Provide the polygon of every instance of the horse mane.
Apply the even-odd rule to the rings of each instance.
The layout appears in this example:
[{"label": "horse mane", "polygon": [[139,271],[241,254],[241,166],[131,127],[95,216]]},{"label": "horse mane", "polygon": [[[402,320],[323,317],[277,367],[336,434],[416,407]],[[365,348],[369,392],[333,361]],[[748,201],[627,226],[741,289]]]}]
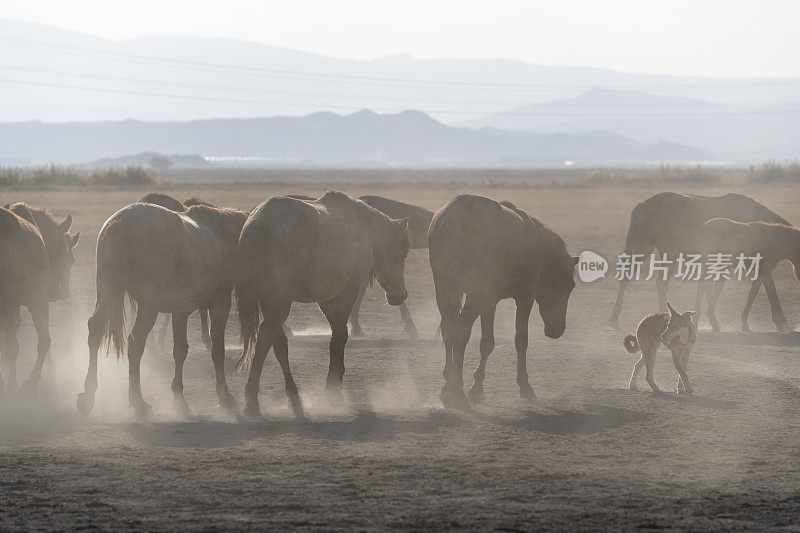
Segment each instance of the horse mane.
[{"label": "horse mane", "polygon": [[48,212],[43,209],[28,205],[24,202],[19,202],[12,205],[9,210],[32,224],[41,230],[46,230],[51,231],[58,228],[58,224],[52,216]]},{"label": "horse mane", "polygon": [[149,203],[157,205],[176,212],[185,212],[187,207],[175,198],[167,194],[158,192],[152,192],[143,196],[137,200],[137,203]]},{"label": "horse mane", "polygon": [[211,203],[205,201],[200,198],[196,195],[194,195],[189,198],[183,201],[183,205],[188,208],[197,205],[202,205],[212,207],[218,207]]},{"label": "horse mane", "polygon": [[528,214],[528,213],[511,202],[507,200],[499,202],[499,204],[511,210],[521,217],[524,222],[529,222],[535,228],[544,228],[544,224],[538,219]]}]

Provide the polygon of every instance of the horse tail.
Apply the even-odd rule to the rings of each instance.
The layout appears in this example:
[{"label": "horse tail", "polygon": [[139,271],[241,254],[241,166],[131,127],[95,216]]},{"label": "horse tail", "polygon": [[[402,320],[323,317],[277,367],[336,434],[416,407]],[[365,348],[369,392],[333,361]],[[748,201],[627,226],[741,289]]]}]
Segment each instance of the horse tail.
[{"label": "horse tail", "polygon": [[250,366],[255,350],[256,339],[260,318],[257,282],[254,276],[258,274],[257,270],[249,266],[250,262],[246,260],[246,254],[241,254],[241,243],[238,261],[235,291],[240,322],[241,338],[243,346],[241,356],[233,370],[237,372],[243,372]]},{"label": "horse tail", "polygon": [[634,355],[640,352],[641,350],[638,342],[638,338],[633,334],[627,334],[623,339],[623,347],[625,351],[629,354]]},{"label": "horse tail", "polygon": [[102,315],[104,322],[104,337],[108,342],[107,349],[111,349],[112,344],[118,358],[124,354],[126,334],[125,327],[126,319],[124,302],[126,293],[125,284],[127,277],[127,268],[128,262],[125,258],[113,253],[102,253],[107,250],[102,241],[98,243],[97,282],[97,308],[105,311]]},{"label": "horse tail", "polygon": [[647,248],[647,239],[646,230],[648,226],[645,213],[644,214],[645,206],[640,203],[632,210],[629,228],[626,239],[625,249],[625,253],[630,254],[641,248]]}]

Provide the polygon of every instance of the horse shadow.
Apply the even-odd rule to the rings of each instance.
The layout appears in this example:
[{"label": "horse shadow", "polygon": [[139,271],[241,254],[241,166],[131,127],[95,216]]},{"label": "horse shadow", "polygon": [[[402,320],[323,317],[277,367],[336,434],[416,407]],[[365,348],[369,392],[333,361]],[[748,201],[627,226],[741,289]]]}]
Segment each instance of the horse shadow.
[{"label": "horse shadow", "polygon": [[697,333],[697,342],[708,345],[739,345],[762,346],[800,346],[800,332],[794,331],[786,333],[770,332],[750,332],[746,333],[736,332],[721,332],[717,333],[706,331],[702,331]]},{"label": "horse shadow", "polygon": [[408,434],[424,435],[435,432],[442,428],[462,426],[463,420],[455,414],[434,409],[420,419],[406,420],[382,416],[367,410],[358,410],[353,417],[345,420],[316,421],[308,419],[265,420],[235,423],[200,419],[184,422],[156,422],[124,425],[124,430],[139,443],[153,447],[208,449],[235,446],[257,439],[293,435],[307,439],[362,443],[391,441]]},{"label": "horse shadow", "polygon": [[530,409],[523,409],[518,412],[523,416],[515,418],[506,418],[494,415],[488,415],[476,413],[477,418],[492,424],[543,433],[551,435],[566,435],[573,434],[592,435],[633,423],[638,423],[646,421],[650,418],[649,414],[626,409],[597,404],[583,404],[584,411],[580,411],[558,408],[549,409],[550,413],[544,413]]}]

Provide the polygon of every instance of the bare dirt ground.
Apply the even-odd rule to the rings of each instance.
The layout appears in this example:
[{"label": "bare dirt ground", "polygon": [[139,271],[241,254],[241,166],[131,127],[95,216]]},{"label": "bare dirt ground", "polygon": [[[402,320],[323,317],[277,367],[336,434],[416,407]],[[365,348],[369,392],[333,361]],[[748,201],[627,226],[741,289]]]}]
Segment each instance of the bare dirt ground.
[{"label": "bare dirt ground", "polygon": [[[734,331],[748,287],[731,283],[717,307],[728,333],[701,332],[688,370],[696,393],[691,397],[626,390],[634,358],[622,352],[621,334],[605,328],[617,287],[613,280],[577,285],[569,307],[567,332],[560,340],[545,339],[539,316],[532,316],[529,369],[539,402],[523,405],[516,394],[512,304],[503,302],[497,312],[497,345],[487,368],[486,403],[468,413],[444,410],[438,400],[444,349],[433,340],[438,319],[426,251],[412,251],[407,266],[410,305],[423,339],[407,340],[396,309],[388,307],[377,289],[367,294],[361,320],[369,336],[347,342],[344,410],[330,410],[321,394],[327,367],[326,325],[315,306],[296,305],[288,322],[299,334],[290,339],[290,361],[309,413],[309,422],[294,421],[285,402],[281,372],[270,355],[262,379],[263,422],[243,423],[226,417],[216,405],[211,362],[200,342],[196,315],[190,323],[191,347],[185,373],[186,395],[193,414],[187,421],[173,414],[170,388],[172,359],[152,346],[143,358],[143,390],[155,417],[141,424],[127,410],[127,362],[101,357],[98,398],[94,413],[85,419],[74,408],[87,366],[86,321],[94,302],[94,243],[103,220],[145,191],[128,192],[45,192],[4,194],[3,202],[22,200],[51,208],[59,217],[69,209],[82,236],[73,273],[73,297],[52,307],[53,347],[40,389],[32,394],[8,390],[0,399],[0,529],[228,529],[301,527],[311,529],[626,529],[631,528],[712,529],[800,529],[800,500],[800,333],[775,334],[763,292],[754,305],[749,336]],[[528,188],[481,185],[458,186],[442,184],[392,185],[391,196],[434,208],[455,194],[468,191],[517,202],[562,234],[574,254],[588,248],[611,258],[623,245],[630,209],[657,188]],[[181,198],[196,193],[213,202],[249,208],[272,194],[322,192],[327,185],[303,184],[181,188],[170,192]],[[733,189],[752,196],[793,221],[800,221],[800,191],[791,185],[760,188],[714,186],[690,191],[718,195]],[[630,331],[644,314],[657,310],[653,283],[641,282],[632,288],[620,323]],[[790,325],[800,322],[800,290],[784,264],[777,285]],[[34,359],[35,335],[24,311],[19,372],[28,373]],[[668,353],[661,349],[655,379],[665,389],[674,390],[677,378]],[[679,283],[671,287],[670,302],[683,311],[693,305],[694,285]],[[238,320],[233,318],[228,329],[228,369],[238,359]],[[230,389],[241,401],[245,377],[229,372]],[[384,192],[377,185],[340,185],[353,194]],[[477,362],[477,328],[466,355],[470,370]]]}]

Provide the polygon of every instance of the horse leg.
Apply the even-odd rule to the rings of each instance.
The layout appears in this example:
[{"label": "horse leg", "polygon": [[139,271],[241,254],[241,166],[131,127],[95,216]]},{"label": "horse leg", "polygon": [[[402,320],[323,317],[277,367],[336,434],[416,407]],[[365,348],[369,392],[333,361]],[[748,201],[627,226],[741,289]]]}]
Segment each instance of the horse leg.
[{"label": "horse leg", "polygon": [[720,325],[715,313],[717,301],[724,286],[724,280],[711,282],[711,290],[705,290],[708,307],[708,317],[712,327],[712,331],[717,332],[721,331]]},{"label": "horse leg", "polygon": [[[230,293],[226,291],[219,298],[215,298],[208,310],[210,317],[211,357],[214,365],[216,385],[216,390],[220,406],[224,410],[229,413],[233,413],[236,403],[228,388],[225,376],[224,362],[225,358],[225,331],[231,308],[231,300]],[[201,318],[203,315],[203,310],[201,310]]]},{"label": "horse leg", "polygon": [[515,299],[516,308],[515,319],[515,346],[517,357],[517,382],[521,399],[527,402],[532,402],[536,400],[536,396],[529,382],[527,370],[527,353],[528,341],[529,319],[534,300],[532,299]]},{"label": "horse leg", "polygon": [[661,312],[667,311],[667,295],[668,289],[672,275],[672,263],[670,263],[667,268],[666,276],[660,273],[656,275],[655,280],[659,302],[659,308]]},{"label": "horse leg", "polygon": [[364,336],[365,334],[360,325],[359,318],[359,313],[362,302],[369,284],[369,278],[365,278],[360,285],[358,295],[349,318],[352,330],[352,336]]},{"label": "horse leg", "polygon": [[496,308],[496,304],[486,306],[480,317],[481,322],[480,361],[477,367],[473,373],[473,384],[468,393],[468,398],[471,403],[484,403],[484,391],[483,384],[485,376],[485,371],[486,363],[495,346],[494,329],[494,321]]},{"label": "horse leg", "polygon": [[[641,235],[642,228],[632,219],[629,228],[624,252],[627,254],[643,253],[646,258],[654,249],[654,243],[647,242],[647,237]],[[618,291],[612,314],[607,323],[613,330],[619,330],[618,320],[621,313],[625,293],[630,280],[624,279],[619,282]]]},{"label": "horse leg", "polygon": [[160,327],[157,340],[157,346],[160,351],[163,352],[165,351],[165,341],[168,329],[171,323],[172,318],[172,314],[164,314],[164,319]]},{"label": "horse leg", "polygon": [[261,414],[258,396],[261,375],[265,359],[276,338],[278,331],[289,314],[291,306],[291,300],[279,304],[262,301],[261,308],[264,319],[259,327],[250,373],[245,388],[245,405],[244,412],[248,417],[260,418]]},{"label": "horse leg", "polygon": [[[11,304],[2,317],[2,325],[0,325],[3,343],[0,347],[2,351],[2,361],[5,362],[8,370],[7,383],[7,388],[11,390],[15,389],[17,385],[16,374],[16,363],[19,351],[19,343],[17,338],[17,334],[21,323],[19,307]],[[3,389],[2,380],[0,377],[0,393]]]},{"label": "horse leg", "polygon": [[453,284],[448,282],[438,281],[434,278],[437,306],[441,315],[440,329],[445,351],[445,363],[443,369],[443,377],[445,382],[441,392],[441,399],[444,407],[450,407],[450,390],[454,380],[452,376],[452,360],[453,344],[456,334],[462,296],[463,292]]},{"label": "horse leg", "polygon": [[140,418],[144,417],[151,412],[150,406],[143,400],[140,383],[140,363],[144,350],[147,337],[156,321],[158,313],[155,309],[149,308],[144,303],[139,302],[136,319],[131,333],[128,338],[129,384],[129,403],[134,408],[136,416]]},{"label": "horse leg", "polygon": [[[212,342],[209,329],[209,320],[210,308],[202,308],[198,310],[200,318],[201,330],[201,336],[203,344],[207,350],[212,351]],[[228,298],[230,301],[230,296]]]},{"label": "horse leg", "polygon": [[404,329],[412,338],[417,339],[418,337],[418,333],[416,327],[406,303],[407,302],[402,302],[399,306],[401,317],[404,323]]},{"label": "horse leg", "polygon": [[788,323],[780,303],[771,273],[766,275],[763,281],[767,296],[771,307],[772,315],[772,319],[779,332],[786,332],[788,329]]},{"label": "horse leg", "polygon": [[79,393],[77,400],[77,408],[82,414],[87,415],[91,412],[93,408],[96,390],[98,386],[97,379],[97,357],[99,349],[106,331],[106,325],[107,321],[106,314],[107,312],[104,306],[96,305],[95,311],[88,321],[88,331],[89,363],[84,384],[84,392]]},{"label": "horse leg", "polygon": [[330,358],[329,367],[326,383],[326,394],[333,403],[343,403],[342,388],[343,376],[345,371],[344,360],[344,352],[346,343],[348,339],[347,322],[358,294],[359,286],[346,288],[339,296],[330,301],[317,303],[329,322],[332,332],[329,347]]},{"label": "horse leg", "polygon": [[183,416],[187,416],[189,411],[188,406],[183,393],[183,380],[182,376],[184,363],[188,353],[189,346],[187,336],[187,330],[188,314],[183,313],[172,315],[173,346],[173,356],[175,368],[174,377],[171,386],[175,409]]},{"label": "horse leg", "polygon": [[458,409],[469,410],[470,405],[463,391],[463,369],[465,350],[470,338],[472,327],[480,312],[483,302],[468,294],[458,319],[452,344],[451,369],[450,375],[451,383],[448,394],[443,396],[443,403],[447,406]]},{"label": "horse leg", "polygon": [[742,312],[741,316],[742,332],[749,332],[749,324],[748,326],[749,314],[756,298],[762,282],[760,278],[752,281],[751,287],[749,292],[747,301]]},{"label": "horse leg", "polygon": [[51,338],[49,330],[49,304],[47,300],[43,298],[27,306],[33,321],[34,327],[37,333],[37,359],[28,379],[25,384],[26,387],[36,388],[40,380],[43,365],[51,345]]},{"label": "horse leg", "polygon": [[305,419],[302,402],[291,372],[288,359],[288,340],[286,335],[282,328],[279,328],[276,333],[275,340],[273,344],[273,350],[281,368],[284,377],[285,385],[285,390],[290,406],[294,413],[297,419]]},{"label": "horse leg", "polygon": [[695,301],[694,310],[696,314],[698,323],[699,325],[701,306],[702,308],[702,299],[704,292],[704,281],[701,280],[697,282],[696,294]]}]

